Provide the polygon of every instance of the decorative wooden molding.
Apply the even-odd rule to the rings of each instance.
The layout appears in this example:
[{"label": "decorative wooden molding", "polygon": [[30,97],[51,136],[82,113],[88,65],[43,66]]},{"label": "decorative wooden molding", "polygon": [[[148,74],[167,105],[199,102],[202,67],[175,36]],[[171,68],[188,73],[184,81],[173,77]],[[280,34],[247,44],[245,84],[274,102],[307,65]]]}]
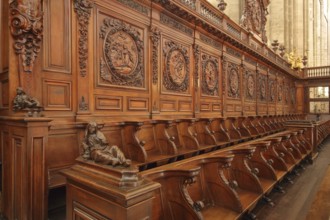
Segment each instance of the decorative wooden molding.
[{"label": "decorative wooden molding", "polygon": [[85,77],[87,74],[87,70],[88,48],[88,31],[89,19],[91,15],[91,10],[93,6],[93,4],[88,0],[74,0],[74,11],[76,12],[78,20],[79,26],[79,38],[78,45],[80,76]]},{"label": "decorative wooden molding", "polygon": [[100,75],[103,80],[113,85],[138,87],[143,88],[145,87],[144,79],[145,79],[143,63],[144,63],[144,46],[143,39],[141,39],[141,31],[120,20],[112,18],[105,18],[100,29],[99,37],[104,40],[103,52],[104,60],[101,56],[100,63]]},{"label": "decorative wooden molding", "polygon": [[202,92],[204,95],[217,96],[219,95],[219,91],[218,93],[219,87],[218,83],[219,81],[219,65],[218,60],[214,57],[204,54],[202,56]]},{"label": "decorative wooden molding", "polygon": [[26,72],[32,72],[33,68],[34,62],[40,50],[40,46],[42,38],[43,30],[42,20],[43,18],[43,14],[41,10],[41,1],[38,0],[26,2],[28,1],[11,0],[9,3],[11,17],[10,20],[10,28],[14,41],[14,49],[16,54],[20,56],[22,60],[23,70]]},{"label": "decorative wooden molding", "polygon": [[196,92],[198,89],[199,72],[199,67],[200,51],[200,46],[198,45],[194,45],[194,53],[195,65],[194,69],[195,67],[194,76],[194,86]]},{"label": "decorative wooden molding", "polygon": [[160,22],[164,24],[181,32],[190,36],[193,36],[193,29],[189,28],[186,26],[182,24],[176,20],[162,13],[160,15]]},{"label": "decorative wooden molding", "polygon": [[267,76],[260,74],[259,73],[258,82],[258,99],[261,101],[266,101],[267,99]]},{"label": "decorative wooden molding", "polygon": [[255,75],[252,71],[248,70],[246,70],[245,73],[245,98],[249,100],[255,100],[256,94],[256,84]]},{"label": "decorative wooden molding", "polygon": [[158,28],[157,27],[153,27],[151,28],[151,32],[152,50],[152,62],[153,80],[153,84],[157,84],[158,80],[158,49],[160,37],[160,32]]},{"label": "decorative wooden molding", "polygon": [[165,60],[165,65],[163,77],[163,84],[166,89],[171,91],[180,92],[186,92],[189,87],[189,59],[188,52],[187,48],[183,47],[184,46],[179,45],[172,41],[166,41],[163,49],[163,53]]},{"label": "decorative wooden molding", "polygon": [[275,102],[276,92],[276,85],[275,80],[271,79],[268,80],[269,88],[269,102]]}]

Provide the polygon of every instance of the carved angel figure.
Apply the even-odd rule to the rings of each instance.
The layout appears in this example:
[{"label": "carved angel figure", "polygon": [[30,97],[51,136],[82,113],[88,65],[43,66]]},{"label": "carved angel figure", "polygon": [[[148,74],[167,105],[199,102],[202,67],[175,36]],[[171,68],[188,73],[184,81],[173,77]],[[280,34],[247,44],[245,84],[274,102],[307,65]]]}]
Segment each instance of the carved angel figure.
[{"label": "carved angel figure", "polygon": [[96,122],[90,122],[87,126],[85,131],[85,135],[84,139],[82,143],[83,151],[84,151],[82,157],[85,159],[89,159],[93,160],[98,163],[115,166],[117,165],[121,165],[126,167],[130,166],[131,162],[129,159],[126,159],[122,151],[116,146],[110,146],[107,141],[103,133],[99,131],[98,126]]},{"label": "carved angel figure", "polygon": [[13,101],[13,110],[16,111],[24,109],[40,107],[40,105],[39,101],[32,97],[31,97],[24,92],[23,88],[19,87],[16,90],[16,96]]}]

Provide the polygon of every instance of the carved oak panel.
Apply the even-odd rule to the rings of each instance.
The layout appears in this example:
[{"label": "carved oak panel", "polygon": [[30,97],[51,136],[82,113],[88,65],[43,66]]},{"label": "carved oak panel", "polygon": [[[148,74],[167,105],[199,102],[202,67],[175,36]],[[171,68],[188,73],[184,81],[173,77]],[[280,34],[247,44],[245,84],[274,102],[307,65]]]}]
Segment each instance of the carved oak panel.
[{"label": "carved oak panel", "polygon": [[239,66],[236,64],[229,62],[228,61],[228,66],[226,70],[227,72],[228,79],[227,80],[227,93],[228,97],[233,98],[239,98],[241,97],[240,92],[240,84],[241,86],[240,77]]},{"label": "carved oak panel", "polygon": [[269,90],[269,102],[275,102],[276,100],[276,81],[274,79],[270,79],[268,80]]},{"label": "carved oak panel", "polygon": [[62,81],[44,80],[43,85],[43,103],[45,110],[72,110],[72,95],[71,82],[67,81]]},{"label": "carved oak panel", "polygon": [[246,100],[255,100],[256,96],[256,87],[255,72],[248,70],[246,71],[245,72],[245,96]]},{"label": "carved oak panel", "polygon": [[203,95],[218,96],[219,96],[219,66],[218,59],[216,59],[216,58],[206,54],[202,54],[202,81],[201,86]]},{"label": "carved oak panel", "polygon": [[267,76],[260,74],[258,78],[258,100],[263,101],[267,101]]},{"label": "carved oak panel", "polygon": [[143,29],[118,19],[110,17],[106,17],[101,21],[103,22],[100,26],[99,36],[100,40],[99,51],[100,56],[99,65],[100,72],[98,75],[99,83],[104,86],[119,86],[141,88],[145,88],[146,86],[145,80],[144,55],[144,31]]},{"label": "carved oak panel", "polygon": [[163,43],[163,58],[164,62],[163,73],[163,80],[162,84],[166,92],[167,91],[178,93],[188,93],[190,84],[190,71],[189,66],[190,62],[188,52],[188,48],[184,46],[169,40],[165,40]]}]

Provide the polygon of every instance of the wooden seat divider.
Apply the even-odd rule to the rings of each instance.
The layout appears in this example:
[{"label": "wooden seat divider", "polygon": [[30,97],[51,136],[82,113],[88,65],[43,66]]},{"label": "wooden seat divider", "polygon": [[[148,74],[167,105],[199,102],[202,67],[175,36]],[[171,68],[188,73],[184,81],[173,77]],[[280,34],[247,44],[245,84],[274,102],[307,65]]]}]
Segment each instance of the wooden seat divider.
[{"label": "wooden seat divider", "polygon": [[245,122],[247,119],[246,117],[242,116],[237,118],[237,128],[241,135],[245,140],[249,140],[253,139],[251,132],[250,132],[245,123]]},{"label": "wooden seat divider", "polygon": [[229,185],[224,173],[227,168],[229,168],[234,156],[226,154],[227,155],[208,156],[192,159],[174,164],[175,165],[146,171],[141,173],[141,176],[150,180],[160,183],[161,187],[156,194],[156,202],[157,206],[153,209],[155,219],[237,219],[242,215],[243,211],[242,205],[236,192]]},{"label": "wooden seat divider", "polygon": [[215,138],[216,142],[218,146],[222,146],[226,147],[230,145],[230,137],[224,128],[223,124],[224,122],[224,118],[214,118],[210,121],[209,128],[211,132]]},{"label": "wooden seat divider", "polygon": [[231,143],[233,144],[237,144],[243,141],[241,134],[238,129],[237,129],[235,124],[237,119],[234,117],[227,117],[224,122],[224,128],[227,133],[228,133],[230,140]]}]

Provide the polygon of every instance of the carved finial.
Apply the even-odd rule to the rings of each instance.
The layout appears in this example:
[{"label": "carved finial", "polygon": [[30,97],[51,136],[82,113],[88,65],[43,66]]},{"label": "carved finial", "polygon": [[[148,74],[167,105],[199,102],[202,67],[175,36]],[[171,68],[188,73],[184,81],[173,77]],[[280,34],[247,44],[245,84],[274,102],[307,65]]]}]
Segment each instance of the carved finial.
[{"label": "carved finial", "polygon": [[82,143],[83,152],[82,157],[87,160],[92,160],[98,163],[102,164],[115,166],[120,165],[126,167],[131,166],[131,160],[125,158],[124,154],[116,145],[110,146],[103,133],[100,131],[96,122],[90,122],[87,126],[85,131],[85,135],[84,139]]}]

